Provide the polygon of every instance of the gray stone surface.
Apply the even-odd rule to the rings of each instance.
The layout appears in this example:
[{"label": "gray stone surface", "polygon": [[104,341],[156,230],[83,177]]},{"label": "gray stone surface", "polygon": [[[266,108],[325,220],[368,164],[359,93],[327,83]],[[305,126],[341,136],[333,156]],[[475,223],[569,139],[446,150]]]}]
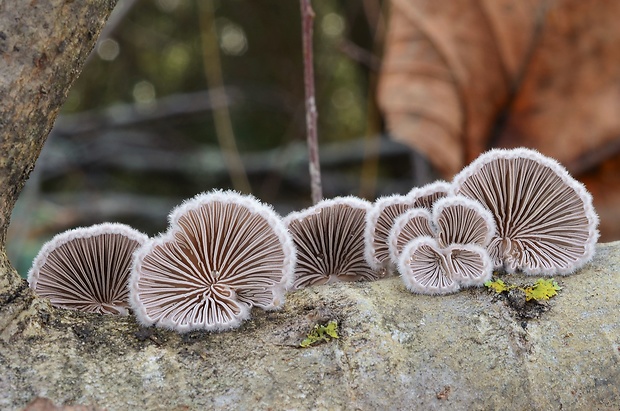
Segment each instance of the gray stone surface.
[{"label": "gray stone surface", "polygon": [[[557,278],[563,290],[546,305],[510,303],[505,296],[495,296],[483,287],[444,297],[410,295],[397,277],[371,283],[341,284],[313,288],[290,294],[284,309],[276,312],[253,311],[253,318],[236,331],[218,334],[194,333],[182,335],[164,330],[140,328],[132,318],[114,318],[53,309],[27,292],[0,311],[0,409],[22,409],[35,395],[49,397],[58,404],[94,404],[112,410],[142,409],[157,410],[218,409],[270,410],[408,410],[412,409],[481,410],[620,410],[620,242],[599,245],[594,261],[576,275]],[[298,345],[315,324],[338,320],[340,338],[302,350]],[[502,277],[507,281],[524,282],[536,279],[515,275]]]}]

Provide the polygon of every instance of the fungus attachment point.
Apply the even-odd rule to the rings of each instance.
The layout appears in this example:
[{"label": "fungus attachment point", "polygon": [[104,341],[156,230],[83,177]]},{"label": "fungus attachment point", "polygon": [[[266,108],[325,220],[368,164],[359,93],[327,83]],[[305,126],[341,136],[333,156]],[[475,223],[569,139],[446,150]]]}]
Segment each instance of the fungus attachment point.
[{"label": "fungus attachment point", "polygon": [[33,261],[33,265],[28,274],[29,285],[39,295],[50,299],[51,304],[57,307],[106,314],[127,314],[129,303],[128,281],[132,262],[132,254],[140,245],[147,241],[148,237],[127,225],[115,223],[104,223],[87,227],[76,228],[57,235],[44,245]]},{"label": "fungus attachment point", "polygon": [[413,292],[424,294],[443,294],[454,293],[460,289],[459,285],[454,279],[450,269],[450,261],[434,238],[426,237],[420,237],[410,242],[403,250],[400,257],[398,267],[403,281],[408,289]]},{"label": "fungus attachment point", "polygon": [[388,196],[377,199],[368,213],[364,237],[366,245],[365,250],[365,256],[368,263],[374,270],[385,269],[392,271],[396,267],[391,258],[388,238],[395,220],[401,215],[413,208],[422,208],[431,211],[434,202],[448,194],[451,185],[442,180],[419,187],[413,188],[406,196],[398,195]]},{"label": "fungus attachment point", "polygon": [[172,211],[168,231],[146,243],[137,251],[130,284],[132,306],[140,322],[146,325],[153,324],[183,332],[196,329],[224,330],[236,327],[249,317],[251,308],[255,306],[266,309],[276,308],[283,303],[285,290],[292,285],[296,257],[293,243],[279,216],[269,207],[252,197],[229,191],[216,191],[198,195]]},{"label": "fungus attachment point", "polygon": [[479,286],[491,278],[493,269],[492,262],[485,248],[474,244],[468,244],[464,245],[458,244],[449,246],[446,250],[451,265],[451,271],[455,280],[464,286]]},{"label": "fungus attachment point", "polygon": [[510,150],[492,150],[482,155],[457,175],[453,181],[453,192],[479,201],[490,210],[498,228],[487,248],[495,268],[503,268],[508,272],[522,271],[527,274],[538,275],[570,274],[590,260],[594,254],[598,233],[598,218],[592,205],[592,198],[583,185],[572,178],[563,166],[555,161],[533,150],[521,148]]},{"label": "fungus attachment point", "polygon": [[284,221],[292,235],[298,253],[297,276],[294,287],[296,289],[308,286],[335,282],[373,280],[380,278],[382,273],[370,267],[364,257],[364,246],[363,235],[365,227],[366,214],[370,207],[370,203],[355,197],[340,197],[328,200],[324,200],[307,209],[289,214]]}]

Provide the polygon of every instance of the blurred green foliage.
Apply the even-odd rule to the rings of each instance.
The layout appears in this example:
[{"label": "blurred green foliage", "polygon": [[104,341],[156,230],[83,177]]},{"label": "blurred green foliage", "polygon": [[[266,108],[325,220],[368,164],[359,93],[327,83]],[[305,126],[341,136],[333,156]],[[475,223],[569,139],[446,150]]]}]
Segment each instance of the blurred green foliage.
[{"label": "blurred green foliage", "polygon": [[[66,229],[107,221],[125,222],[151,235],[166,229],[166,212],[184,199],[213,188],[233,188],[227,173],[211,173],[195,165],[222,163],[212,110],[190,110],[173,114],[120,126],[109,121],[99,124],[103,113],[116,119],[151,114],[161,107],[162,99],[208,91],[204,64],[201,14],[205,9],[199,2],[212,0],[120,0],[117,7],[132,5],[127,13],[111,17],[108,28],[70,92],[62,113],[71,126],[53,130],[35,169],[15,208],[9,233],[8,252],[13,263],[24,276],[43,241]],[[267,0],[214,0],[212,4],[224,86],[234,97],[229,112],[238,149],[242,155],[282,149],[268,171],[250,175],[253,193],[283,213],[309,205],[309,186],[305,181],[291,182],[300,174],[291,174],[286,162],[300,153],[287,151],[293,142],[304,143],[306,137],[300,6],[299,1]],[[321,145],[358,139],[382,132],[374,100],[374,90],[382,37],[383,1],[314,0],[314,62],[319,140]],[[331,191],[325,196],[354,194],[361,181],[362,163],[345,162],[332,177],[323,177]],[[406,176],[409,162],[396,163],[388,159],[384,168],[369,168],[378,176]]]},{"label": "blurred green foliage", "polygon": [[[229,0],[215,2],[215,19],[225,86],[241,91],[243,99],[230,110],[240,151],[260,150],[280,146],[285,139],[301,139],[305,137],[304,92],[301,40],[300,7],[297,1],[268,0],[258,1]],[[203,65],[199,15],[200,9],[195,1],[173,0],[139,1],[105,41],[99,44],[96,53],[71,91],[65,109],[66,113],[103,108],[118,103],[144,102],[170,95],[207,89]],[[344,39],[372,53],[374,40],[361,2],[323,0],[315,2],[315,69],[320,138],[322,142],[338,141],[363,136],[367,126],[368,68],[344,53],[341,46]],[[214,126],[208,115],[186,123],[174,125],[188,138],[208,144],[217,144]]]}]

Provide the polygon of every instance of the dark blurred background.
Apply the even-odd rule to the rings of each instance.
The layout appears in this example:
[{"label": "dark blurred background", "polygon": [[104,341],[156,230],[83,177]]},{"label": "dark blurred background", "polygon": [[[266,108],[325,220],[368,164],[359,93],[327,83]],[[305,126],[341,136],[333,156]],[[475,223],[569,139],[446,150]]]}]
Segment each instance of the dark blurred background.
[{"label": "dark blurred background", "polygon": [[[9,254],[20,273],[24,276],[42,243],[61,230],[106,221],[125,222],[151,235],[165,230],[169,209],[195,194],[214,188],[248,190],[282,214],[311,205],[305,134],[305,110],[300,11],[299,1],[265,0],[258,1],[120,0],[85,69],[73,88],[15,209],[9,233]],[[380,193],[407,192],[412,186],[410,154],[406,147],[382,137],[382,125],[374,97],[385,23],[382,1],[321,0],[313,3],[316,14],[314,39],[318,123],[325,197],[352,194],[372,199]],[[229,146],[233,140],[244,167],[240,170],[229,164],[219,145]]]},{"label": "dark blurred background", "polygon": [[[452,175],[483,151],[491,147],[529,146],[558,159],[591,190],[601,219],[601,242],[620,238],[617,208],[620,198],[620,30],[613,16],[620,14],[620,2],[590,3],[577,0],[426,1],[422,0],[315,0],[314,61],[324,198],[352,194],[371,200],[383,195],[408,192],[412,187]],[[307,156],[300,6],[296,0],[120,0],[86,66],[72,89],[13,213],[7,245],[10,259],[23,276],[43,243],[62,230],[107,221],[124,222],[150,235],[166,230],[168,212],[185,199],[214,188],[248,191],[283,214],[311,205]]]}]

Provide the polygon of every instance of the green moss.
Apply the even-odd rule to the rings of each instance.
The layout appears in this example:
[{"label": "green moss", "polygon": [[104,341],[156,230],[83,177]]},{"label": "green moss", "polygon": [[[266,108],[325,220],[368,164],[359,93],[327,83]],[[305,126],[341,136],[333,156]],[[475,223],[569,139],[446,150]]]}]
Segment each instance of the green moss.
[{"label": "green moss", "polygon": [[300,343],[300,347],[307,348],[321,342],[327,342],[333,339],[339,339],[338,330],[338,325],[336,321],[330,321],[325,325],[318,324],[314,326],[312,330],[304,340]]}]

